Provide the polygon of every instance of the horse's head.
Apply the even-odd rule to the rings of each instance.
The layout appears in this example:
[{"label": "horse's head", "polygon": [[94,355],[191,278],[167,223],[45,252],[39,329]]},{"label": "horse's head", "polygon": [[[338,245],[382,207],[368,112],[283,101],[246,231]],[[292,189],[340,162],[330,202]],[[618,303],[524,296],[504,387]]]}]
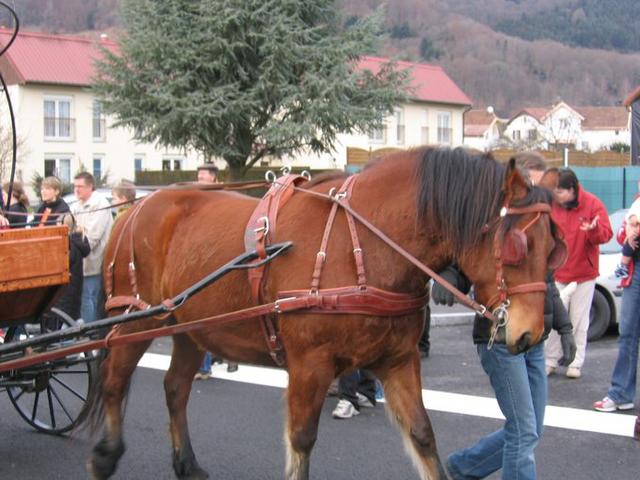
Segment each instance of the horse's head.
[{"label": "horse's head", "polygon": [[[471,259],[473,278],[477,300],[493,312],[500,322],[505,322],[504,328],[497,331],[497,339],[506,343],[512,353],[521,353],[540,341],[544,331],[544,299],[547,274],[562,264],[566,258],[566,246],[559,236],[559,232],[550,217],[551,207],[551,194],[546,188],[530,186],[515,166],[515,162],[511,160],[506,168],[500,198],[500,209],[496,216],[487,224],[485,237],[476,251],[476,259]],[[493,268],[485,268],[492,263]]]},{"label": "horse's head", "polygon": [[[451,254],[474,285],[476,300],[495,314],[505,325],[498,330],[496,341],[504,341],[514,354],[524,351],[540,341],[544,330],[544,298],[546,287],[545,280],[549,270],[556,268],[564,261],[566,249],[550,217],[551,207],[551,193],[545,188],[531,186],[518,170],[513,159],[507,166],[497,164],[490,155],[475,155],[460,149],[427,151],[423,165],[420,170],[422,185],[419,199],[426,210],[425,219],[440,226],[443,241],[451,246]],[[438,178],[440,187],[427,177]]]}]

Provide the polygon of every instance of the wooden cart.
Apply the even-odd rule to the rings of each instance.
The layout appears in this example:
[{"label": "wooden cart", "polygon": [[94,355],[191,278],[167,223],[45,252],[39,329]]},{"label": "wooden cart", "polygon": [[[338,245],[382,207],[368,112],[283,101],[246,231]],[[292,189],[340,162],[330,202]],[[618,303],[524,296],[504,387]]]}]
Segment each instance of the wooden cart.
[{"label": "wooden cart", "polygon": [[[49,226],[36,228],[0,230],[0,326],[4,331],[5,346],[50,333],[52,328],[68,328],[77,325],[74,320],[62,314],[63,325],[54,327],[46,319],[46,315],[69,281],[69,247],[68,228],[64,226]],[[94,356],[90,351],[62,358],[0,373],[0,389],[5,389],[11,401],[21,416],[36,429],[49,433],[59,434],[69,431],[84,416],[87,399],[95,373]],[[2,355],[2,360],[11,359],[12,355]],[[56,341],[46,347],[56,349]],[[23,353],[29,355],[29,350]]]}]

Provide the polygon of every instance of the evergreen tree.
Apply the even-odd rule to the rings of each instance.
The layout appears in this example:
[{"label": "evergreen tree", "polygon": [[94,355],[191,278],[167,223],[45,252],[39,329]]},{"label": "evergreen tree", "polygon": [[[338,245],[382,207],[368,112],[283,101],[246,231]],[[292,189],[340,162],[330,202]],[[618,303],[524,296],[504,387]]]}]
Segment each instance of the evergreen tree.
[{"label": "evergreen tree", "polygon": [[101,97],[107,112],[115,115],[117,124],[136,128],[144,141],[158,141],[161,145],[194,148],[207,158],[221,157],[228,163],[232,179],[242,178],[247,169],[264,157],[298,153],[307,149],[316,152],[332,151],[338,133],[369,130],[381,126],[383,119],[406,96],[407,72],[395,71],[390,63],[375,74],[355,68],[358,57],[372,50],[383,29],[380,15],[358,20],[346,30],[341,30],[342,21],[332,0],[124,0],[122,13],[126,32],[120,41],[120,51],[115,54],[105,51],[102,59],[97,61],[96,92]]}]

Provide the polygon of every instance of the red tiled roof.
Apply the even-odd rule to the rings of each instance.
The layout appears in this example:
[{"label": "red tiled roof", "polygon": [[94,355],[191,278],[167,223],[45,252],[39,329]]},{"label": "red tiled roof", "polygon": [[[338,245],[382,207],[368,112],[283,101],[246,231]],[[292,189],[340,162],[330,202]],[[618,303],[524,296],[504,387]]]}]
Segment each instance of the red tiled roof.
[{"label": "red tiled roof", "polygon": [[[410,93],[410,97],[415,100],[442,103],[465,105],[471,105],[472,103],[465,93],[456,85],[440,66],[402,61],[396,61],[395,64],[398,69],[410,69],[410,80],[409,84],[412,89]],[[365,56],[361,58],[358,64],[358,68],[370,70],[374,74],[378,72],[381,66],[390,60],[385,58]]]},{"label": "red tiled roof", "polygon": [[[7,76],[7,83],[40,83],[89,86],[94,73],[93,61],[99,54],[98,43],[115,52],[118,47],[115,42],[104,40],[94,40],[83,37],[55,35],[29,32],[21,32],[1,60],[0,67]],[[411,96],[414,100],[466,105],[471,105],[471,101],[464,93],[447,75],[440,66],[405,62],[396,62],[397,67],[403,69],[411,68],[411,79],[410,84],[413,89]],[[358,68],[369,69],[375,74],[388,59],[373,57],[363,57],[358,63]],[[0,29],[0,46],[5,46],[10,39],[12,31],[6,29]]]},{"label": "red tiled roof", "polygon": [[629,114],[625,107],[615,107],[575,107],[575,110],[581,114],[584,118],[582,125],[582,130],[599,130],[626,129],[628,126]]},{"label": "red tiled roof", "polygon": [[[7,73],[7,83],[39,83],[89,86],[94,72],[93,61],[99,55],[98,42],[113,51],[117,50],[117,44],[107,40],[93,40],[84,37],[53,35],[29,32],[20,32],[12,45],[3,56],[1,65],[3,73]],[[0,46],[6,45],[11,38],[12,30],[1,28],[0,33]]]},{"label": "red tiled roof", "polygon": [[464,136],[482,136],[492,126],[495,121],[499,120],[495,113],[490,113],[485,109],[476,109],[465,112],[464,117]]},{"label": "red tiled roof", "polygon": [[551,108],[537,107],[529,107],[522,110],[517,116],[523,113],[527,114],[531,116],[540,122],[542,122],[545,117],[551,110]]}]

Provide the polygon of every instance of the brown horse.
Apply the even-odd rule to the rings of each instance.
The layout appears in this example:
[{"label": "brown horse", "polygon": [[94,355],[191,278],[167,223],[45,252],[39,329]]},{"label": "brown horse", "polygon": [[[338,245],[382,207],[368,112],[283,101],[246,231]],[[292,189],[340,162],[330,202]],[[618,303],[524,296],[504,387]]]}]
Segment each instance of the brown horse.
[{"label": "brown horse", "polygon": [[[428,266],[436,270],[456,261],[475,285],[476,299],[485,303],[497,293],[496,277],[500,268],[505,285],[514,286],[544,281],[555,240],[549,215],[527,212],[499,223],[501,207],[550,201],[543,189],[528,186],[512,163],[507,166],[497,163],[488,155],[475,155],[460,149],[451,150],[426,148],[393,154],[368,166],[358,176],[350,200],[351,207]],[[397,422],[421,479],[443,478],[432,427],[422,402],[420,364],[417,343],[424,325],[422,311],[397,316],[329,315],[303,311],[279,315],[278,327],[286,355],[288,375],[286,436],[286,479],[308,479],[310,454],[315,442],[321,410],[330,381],[344,373],[366,367],[382,381],[390,415]],[[127,269],[131,253],[127,242],[122,242],[114,259],[117,239],[131,227],[140,297],[153,305],[176,294],[243,251],[243,230],[258,201],[254,198],[226,191],[207,192],[183,189],[159,191],[128,214],[136,216],[135,221],[119,220],[106,251],[105,266],[115,261],[114,294],[129,295],[131,290]],[[174,335],[171,364],[164,381],[173,447],[173,465],[178,478],[207,478],[207,474],[197,463],[190,442],[186,412],[192,381],[206,350],[230,360],[255,364],[274,365],[258,319],[249,319],[196,332]],[[308,288],[331,202],[303,191],[294,195],[280,211],[275,241],[294,241],[292,250],[270,263],[265,295],[267,302],[276,299],[278,292]],[[150,341],[112,348],[101,365],[101,385],[94,414],[104,425],[103,437],[94,448],[88,467],[94,478],[108,478],[125,450],[122,438],[123,403],[131,376]],[[359,223],[358,229],[369,286],[418,296],[424,295],[428,278]],[[164,322],[182,323],[217,314],[246,308],[253,305],[246,274],[234,271],[192,299]],[[504,339],[514,353],[525,350],[540,340],[543,329],[543,290],[508,294],[510,321],[506,324]],[[353,285],[356,275],[350,235],[345,214],[339,211],[329,240],[320,289]],[[526,253],[518,265],[495,266],[494,236],[497,229],[525,229]],[[324,193],[342,184],[344,177],[309,183],[305,190]],[[159,325],[163,320],[149,319],[121,326],[120,333],[139,331]]]}]

